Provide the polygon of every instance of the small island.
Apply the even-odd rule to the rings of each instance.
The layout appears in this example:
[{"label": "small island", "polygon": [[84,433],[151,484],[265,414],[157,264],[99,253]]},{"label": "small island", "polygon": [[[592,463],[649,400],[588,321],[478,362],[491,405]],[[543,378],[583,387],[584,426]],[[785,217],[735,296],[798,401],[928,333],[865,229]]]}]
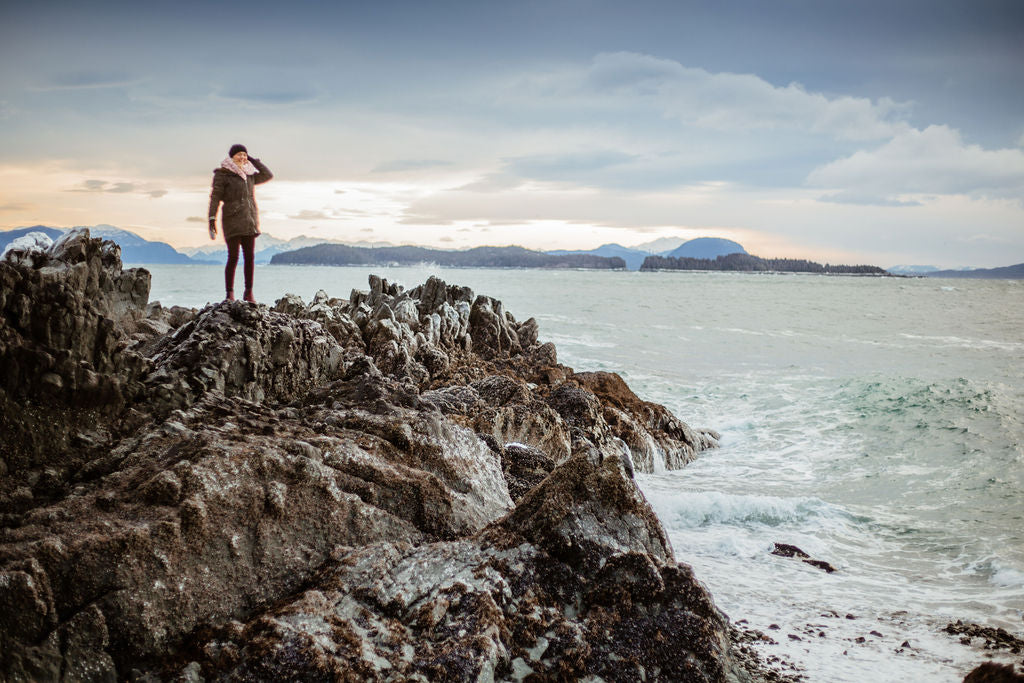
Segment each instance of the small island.
[{"label": "small island", "polygon": [[869,265],[848,265],[822,264],[802,259],[778,258],[767,259],[744,253],[734,253],[726,255],[720,255],[713,259],[648,255],[639,270],[644,271],[671,270],[703,271],[764,272],[863,275],[888,276],[888,272],[880,267]]}]

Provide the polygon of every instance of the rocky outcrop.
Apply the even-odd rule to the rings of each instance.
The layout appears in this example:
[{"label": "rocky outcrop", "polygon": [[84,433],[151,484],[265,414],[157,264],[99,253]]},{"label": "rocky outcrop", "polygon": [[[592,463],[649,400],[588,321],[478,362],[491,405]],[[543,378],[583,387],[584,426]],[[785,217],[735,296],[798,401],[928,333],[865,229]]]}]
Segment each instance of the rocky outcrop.
[{"label": "rocky outcrop", "polygon": [[222,680],[274,680],[296,675],[305,681],[352,676],[364,680],[521,680],[532,675],[541,679],[580,680],[595,676],[605,680],[740,680],[745,677],[732,660],[722,617],[688,567],[676,564],[659,524],[615,457],[598,464],[582,455],[560,466],[507,516],[471,537],[447,543],[386,542],[343,551],[313,583],[284,604],[245,623],[233,624],[212,633],[198,662],[203,673]]},{"label": "rocky outcrop", "polygon": [[726,622],[689,568],[677,562],[664,531],[632,479],[633,469],[681,465],[715,440],[712,432],[691,430],[662,407],[639,400],[616,374],[575,372],[557,363],[554,346],[539,343],[535,321],[518,322],[495,300],[435,279],[408,291],[378,278],[346,300],[319,294],[309,306],[291,295],[269,308],[235,301],[193,310],[147,305],[149,273],[121,270],[115,246],[77,231],[51,246],[31,244],[0,262],[0,371],[4,429],[15,435],[0,465],[0,678],[15,680],[275,680],[522,680],[531,675],[545,679],[748,680],[748,668],[730,650]]}]

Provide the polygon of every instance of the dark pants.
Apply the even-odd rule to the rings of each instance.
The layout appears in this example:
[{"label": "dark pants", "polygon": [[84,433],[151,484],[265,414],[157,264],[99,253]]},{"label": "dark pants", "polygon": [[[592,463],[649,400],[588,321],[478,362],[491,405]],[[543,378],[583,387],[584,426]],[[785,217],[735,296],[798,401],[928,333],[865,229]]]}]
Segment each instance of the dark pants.
[{"label": "dark pants", "polygon": [[244,276],[245,292],[251,292],[253,286],[254,270],[254,251],[256,235],[248,235],[250,236],[232,237],[227,239],[228,253],[228,258],[225,269],[225,283],[226,291],[230,293],[234,290],[235,271],[237,266],[240,246],[244,257]]}]

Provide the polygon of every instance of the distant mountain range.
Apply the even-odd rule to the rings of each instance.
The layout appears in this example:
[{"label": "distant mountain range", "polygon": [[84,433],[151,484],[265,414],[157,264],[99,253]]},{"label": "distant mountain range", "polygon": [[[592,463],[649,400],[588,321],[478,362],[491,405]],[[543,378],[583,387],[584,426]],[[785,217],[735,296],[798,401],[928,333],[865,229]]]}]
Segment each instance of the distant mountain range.
[{"label": "distant mountain range", "polygon": [[[227,251],[223,241],[219,239],[201,247],[186,247],[177,249],[164,242],[147,240],[132,232],[101,223],[95,226],[75,226],[89,228],[91,235],[116,241],[121,248],[123,262],[127,264],[180,264],[223,265],[226,261]],[[267,264],[275,254],[329,241],[324,239],[301,236],[286,241],[264,233],[257,241],[256,263]],[[38,225],[0,232],[0,250],[15,239],[31,232],[42,232],[54,240],[69,229]],[[369,246],[379,246],[387,243],[360,243]]]},{"label": "distant mountain range", "polygon": [[924,273],[925,277],[948,278],[983,279],[1024,279],[1024,263],[1010,266],[986,269],[944,270],[937,270]]},{"label": "distant mountain range", "polygon": [[[264,233],[257,242],[256,263],[285,263],[274,257],[321,245],[330,245],[352,250],[346,258],[364,259],[352,263],[432,263],[470,267],[471,262],[486,266],[612,268],[640,269],[649,256],[673,259],[715,261],[732,254],[747,255],[746,249],[734,241],[717,238],[698,238],[687,241],[677,238],[663,238],[631,247],[610,243],[591,250],[537,252],[517,247],[487,247],[458,251],[408,246],[400,247],[384,242],[359,242],[354,244],[303,235],[286,241]],[[122,249],[122,260],[127,264],[183,264],[220,265],[226,261],[226,250],[221,239],[201,247],[175,248],[164,242],[147,240],[132,232],[105,224],[88,227],[93,235],[116,241]],[[887,269],[891,274],[951,278],[1024,279],[1024,263],[1000,268],[942,270],[932,265],[897,265]],[[55,240],[69,229],[37,225],[0,231],[0,252],[10,242],[31,232],[41,232]],[[646,270],[666,268],[652,260]],[[359,250],[376,254],[371,258],[357,255]],[[384,254],[401,254],[400,258],[384,260]],[[574,257],[549,260],[537,256]],[[750,262],[744,262],[744,269],[751,269]],[[726,264],[737,264],[736,259],[729,259]],[[865,267],[827,267],[834,268],[869,268]],[[760,261],[791,261],[786,259]],[[679,267],[674,263],[667,268]]]},{"label": "distant mountain range", "polygon": [[932,265],[899,265],[893,266],[888,269],[891,274],[924,277],[978,279],[1024,279],[1024,264],[1018,264],[1004,267],[990,268],[977,268],[969,267],[954,269],[941,269]]},{"label": "distant mountain range", "polygon": [[578,256],[587,255],[603,257],[617,257],[622,259],[627,269],[633,271],[638,270],[643,261],[649,254],[645,252],[625,247],[614,243],[610,243],[591,250],[555,250],[544,252],[550,255],[557,256]]},{"label": "distant mountain range", "polygon": [[411,265],[427,263],[453,267],[487,267],[625,269],[625,263],[621,257],[604,257],[591,254],[567,254],[555,255],[516,246],[500,247],[480,247],[459,251],[433,249],[411,246],[368,248],[336,244],[321,244],[275,255],[270,262],[275,265]]},{"label": "distant mountain range", "polygon": [[733,241],[719,238],[709,238],[705,237],[690,240],[663,255],[670,257],[681,258],[714,259],[720,256],[727,256],[733,254],[744,254],[748,253],[741,245]]},{"label": "distant mountain range", "polygon": [[655,252],[643,250],[638,247],[628,248],[615,243],[603,245],[593,250],[579,251],[558,250],[545,252],[554,255],[582,255],[587,254],[606,257],[621,257],[625,262],[628,270],[639,270],[647,257],[653,255],[677,258],[693,258],[710,259],[735,253],[746,254],[746,250],[739,244],[730,240],[708,237],[692,239],[681,244],[670,238],[648,243],[648,245],[679,244],[666,250]]},{"label": "distant mountain range", "polygon": [[938,267],[931,265],[896,265],[888,268],[887,270],[894,275],[921,276],[927,275],[928,273],[938,271]]}]

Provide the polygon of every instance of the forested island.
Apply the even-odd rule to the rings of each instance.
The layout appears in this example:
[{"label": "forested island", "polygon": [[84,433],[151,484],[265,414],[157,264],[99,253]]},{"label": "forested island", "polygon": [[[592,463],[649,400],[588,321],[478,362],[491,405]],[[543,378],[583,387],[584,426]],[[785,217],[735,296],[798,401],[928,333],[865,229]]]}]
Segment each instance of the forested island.
[{"label": "forested island", "polygon": [[644,271],[671,270],[727,271],[742,272],[771,272],[870,275],[888,275],[887,271],[877,266],[865,265],[846,265],[822,264],[802,259],[778,258],[767,259],[744,253],[735,253],[719,256],[714,259],[707,259],[687,257],[647,256],[639,270]]},{"label": "forested island", "polygon": [[279,265],[412,265],[425,263],[454,267],[535,268],[549,268],[626,269],[625,261],[619,257],[604,257],[588,254],[552,255],[515,246],[499,247],[479,247],[461,251],[443,250],[412,246],[367,248],[336,244],[320,244],[274,255],[270,264]]}]

